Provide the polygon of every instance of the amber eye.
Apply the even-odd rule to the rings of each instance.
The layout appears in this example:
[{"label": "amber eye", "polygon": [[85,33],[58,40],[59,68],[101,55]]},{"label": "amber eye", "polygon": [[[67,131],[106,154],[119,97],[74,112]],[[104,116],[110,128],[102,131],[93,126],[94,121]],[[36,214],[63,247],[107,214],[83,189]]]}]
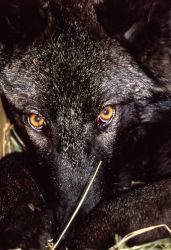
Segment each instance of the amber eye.
[{"label": "amber eye", "polygon": [[36,130],[42,130],[45,125],[46,125],[45,118],[38,114],[33,114],[35,113],[31,114],[28,116],[28,121],[31,127]]},{"label": "amber eye", "polygon": [[106,126],[107,125],[112,121],[115,111],[113,107],[109,105],[110,106],[106,106],[99,114],[96,121],[98,125]]}]

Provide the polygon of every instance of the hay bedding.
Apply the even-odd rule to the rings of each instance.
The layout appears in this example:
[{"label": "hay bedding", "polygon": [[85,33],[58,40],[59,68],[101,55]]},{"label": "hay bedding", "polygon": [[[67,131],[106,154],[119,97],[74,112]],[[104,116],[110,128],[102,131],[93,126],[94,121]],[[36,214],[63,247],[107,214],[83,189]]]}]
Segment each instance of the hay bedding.
[{"label": "hay bedding", "polygon": [[16,133],[13,126],[9,121],[4,111],[1,100],[0,101],[0,159],[6,155],[9,154],[13,152],[20,152],[24,146],[23,142],[21,140]]}]

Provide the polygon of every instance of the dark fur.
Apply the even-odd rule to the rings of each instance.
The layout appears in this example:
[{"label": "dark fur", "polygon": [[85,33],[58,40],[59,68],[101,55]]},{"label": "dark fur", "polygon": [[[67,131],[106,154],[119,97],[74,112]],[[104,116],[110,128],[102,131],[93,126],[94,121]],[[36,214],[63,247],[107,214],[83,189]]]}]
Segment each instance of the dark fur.
[{"label": "dark fur", "polygon": [[[143,227],[164,223],[171,226],[171,182],[170,178],[171,170],[170,152],[171,136],[170,132],[171,114],[170,89],[165,87],[160,78],[148,67],[148,72],[132,58],[117,40],[108,38],[103,32],[96,21],[93,7],[90,3],[78,5],[79,1],[63,1],[53,6],[53,14],[55,18],[53,33],[51,37],[42,41],[38,40],[26,48],[15,49],[11,51],[2,51],[1,74],[0,73],[1,95],[7,112],[27,146],[27,154],[12,155],[12,163],[5,163],[11,170],[14,160],[16,168],[20,167],[21,163],[16,164],[16,157],[22,157],[23,175],[25,177],[25,171],[29,171],[28,185],[34,189],[35,182],[39,189],[36,193],[44,195],[47,204],[55,213],[54,219],[55,223],[54,238],[59,234],[72,212],[90,176],[101,159],[103,164],[66,240],[62,244],[61,248],[66,245],[70,249],[81,249],[90,248],[103,249],[113,245],[115,232],[123,235]],[[98,127],[95,120],[101,109],[108,104],[112,104],[117,111],[111,124],[104,128]],[[34,131],[27,122],[27,116],[33,111],[39,111],[47,120],[47,128],[41,132]],[[170,236],[164,230],[159,229],[133,239],[133,244]],[[48,230],[42,225],[48,209],[43,207],[37,218],[42,222],[35,225],[36,229],[33,236],[40,235]],[[30,234],[27,229],[28,239],[22,239],[22,243],[26,249],[33,246],[30,240]],[[137,187],[131,187],[131,180],[144,181],[144,185]],[[32,190],[28,198],[35,202],[39,201]],[[14,180],[20,181],[20,177],[14,175],[12,170],[8,171]],[[26,207],[27,203],[18,200],[20,204]],[[29,229],[33,223],[26,220]],[[4,244],[11,246],[6,235],[7,239]],[[9,176],[3,169],[2,175]],[[129,189],[124,192],[120,191],[125,187]],[[18,196],[18,192],[12,195],[12,197]],[[101,19],[101,15],[97,12],[98,18]],[[6,191],[10,187],[7,182]],[[27,157],[25,164],[23,157]],[[2,162],[2,169],[6,168]],[[164,58],[158,58],[159,62]],[[23,190],[28,189],[24,185]]]},{"label": "dark fur", "polygon": [[[34,180],[30,175],[29,171],[27,170],[27,155],[23,154],[15,153],[11,155],[6,157],[1,161],[0,178],[0,204],[1,202],[0,211],[0,249],[6,249],[20,247],[23,249],[29,249],[31,245],[35,249],[45,249],[45,245],[47,244],[46,239],[50,237],[51,230],[52,224],[52,213],[50,209],[48,210],[44,199]],[[30,160],[28,162],[31,163]]]},{"label": "dark fur", "polygon": [[171,10],[170,1],[168,0],[163,1],[159,0],[138,0],[134,1],[130,0],[125,0],[121,1],[117,0],[105,0],[96,5],[96,9],[99,20],[108,34],[112,37],[116,37],[129,48],[130,52],[134,54],[135,58],[143,64],[147,69],[151,71],[156,78],[164,85],[170,89],[170,78],[171,80],[170,68],[171,54],[170,56],[171,40],[171,33],[170,16]]}]

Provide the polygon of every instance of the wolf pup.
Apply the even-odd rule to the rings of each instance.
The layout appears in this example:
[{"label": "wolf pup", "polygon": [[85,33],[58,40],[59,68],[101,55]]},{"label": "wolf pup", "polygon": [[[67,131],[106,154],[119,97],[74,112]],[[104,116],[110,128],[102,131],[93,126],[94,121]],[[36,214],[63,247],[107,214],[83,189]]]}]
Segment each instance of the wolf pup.
[{"label": "wolf pup", "polygon": [[[148,76],[123,47],[115,40],[104,35],[95,19],[94,9],[91,3],[84,4],[77,1],[62,1],[53,8],[55,15],[55,23],[51,37],[43,40],[39,39],[26,47],[2,52],[0,80],[1,96],[6,110],[27,147],[27,152],[12,155],[1,163],[1,168],[5,170],[4,165],[20,169],[28,183],[22,184],[23,190],[31,190],[30,199],[36,201],[36,195],[42,194],[46,203],[53,211],[53,219],[54,239],[58,236],[70,217],[82,193],[97,165],[102,161],[102,165],[80,210],[65,239],[61,244],[61,248],[76,249],[106,249],[114,244],[114,237],[116,233],[122,236],[132,231],[152,225],[163,224],[171,225],[171,156],[171,103],[169,91],[153,78]],[[170,236],[164,229],[157,229],[146,234],[137,237],[131,242],[137,244]],[[16,239],[18,245],[20,239],[25,249],[33,247],[26,238]],[[44,212],[39,211],[38,217],[43,225]],[[131,187],[132,181],[137,181],[145,184]],[[7,239],[6,244],[9,249],[14,246]],[[10,170],[14,179],[21,180]],[[39,233],[39,220],[36,227]]]}]

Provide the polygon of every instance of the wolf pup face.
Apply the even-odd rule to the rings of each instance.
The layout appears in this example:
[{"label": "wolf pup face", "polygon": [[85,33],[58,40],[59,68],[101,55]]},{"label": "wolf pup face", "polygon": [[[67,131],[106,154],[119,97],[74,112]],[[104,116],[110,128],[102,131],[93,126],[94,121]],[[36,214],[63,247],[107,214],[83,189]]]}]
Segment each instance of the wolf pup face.
[{"label": "wolf pup face", "polygon": [[49,39],[36,43],[25,50],[15,51],[8,60],[1,73],[1,81],[2,95],[7,108],[19,132],[25,139],[30,156],[40,160],[33,168],[39,168],[39,173],[41,177],[41,171],[46,171],[53,190],[52,194],[58,221],[61,227],[75,206],[85,186],[100,160],[104,161],[102,167],[82,208],[82,213],[87,213],[104,197],[112,192],[109,186],[109,177],[116,167],[115,158],[120,140],[121,131],[128,131],[134,128],[140,123],[141,117],[139,110],[143,110],[150,101],[152,97],[153,82],[142,72],[116,41],[98,39],[91,34],[74,19],[67,27],[62,28]]}]

